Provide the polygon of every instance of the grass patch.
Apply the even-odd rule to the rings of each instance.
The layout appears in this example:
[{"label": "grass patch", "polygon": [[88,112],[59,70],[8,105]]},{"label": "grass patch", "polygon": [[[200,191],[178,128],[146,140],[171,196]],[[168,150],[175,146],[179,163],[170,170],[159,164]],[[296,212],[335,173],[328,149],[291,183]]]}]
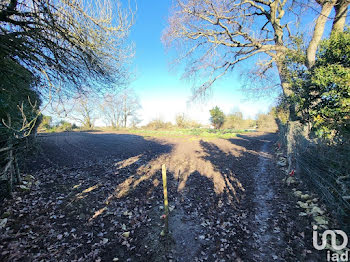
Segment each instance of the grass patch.
[{"label": "grass patch", "polygon": [[211,139],[212,138],[218,138],[227,139],[237,137],[235,136],[239,133],[251,132],[250,131],[244,130],[235,130],[229,129],[221,130],[209,129],[200,128],[196,129],[180,129],[162,130],[158,130],[136,129],[130,129],[128,130],[130,133],[144,135],[142,136],[161,137],[187,137],[189,136],[194,137]]},{"label": "grass patch", "polygon": [[178,128],[166,129],[156,129],[158,130],[150,129],[140,129],[118,128],[120,129],[112,128],[106,128],[104,127],[91,130],[85,130],[81,128],[76,129],[72,130],[66,130],[62,128],[56,127],[51,128],[39,132],[48,133],[56,133],[68,131],[82,132],[87,131],[104,131],[108,132],[119,131],[134,134],[140,135],[144,137],[169,137],[188,138],[192,141],[200,139],[216,139],[214,138],[228,139],[236,137],[240,133],[254,132],[257,130],[246,130],[224,129],[220,129],[220,130],[204,128],[182,129]]}]

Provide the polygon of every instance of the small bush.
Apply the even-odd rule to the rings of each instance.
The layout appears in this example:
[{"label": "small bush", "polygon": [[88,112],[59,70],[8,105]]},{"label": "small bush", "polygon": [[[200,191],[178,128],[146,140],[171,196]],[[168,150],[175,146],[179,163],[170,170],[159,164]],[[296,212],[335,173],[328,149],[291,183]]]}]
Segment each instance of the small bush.
[{"label": "small bush", "polygon": [[42,119],[40,124],[39,126],[39,130],[48,130],[52,128],[52,118],[53,117],[49,116],[42,115],[41,119]]},{"label": "small bush", "polygon": [[199,123],[197,121],[188,119],[184,114],[177,114],[175,118],[176,126],[179,128],[200,128],[202,125]]},{"label": "small bush", "polygon": [[144,127],[147,129],[151,129],[155,130],[160,129],[169,129],[173,127],[172,123],[170,122],[166,122],[160,119],[156,119],[151,121]]},{"label": "small bush", "polygon": [[267,114],[259,114],[256,122],[257,124],[258,129],[264,131],[270,131],[274,132],[277,131],[278,127],[275,118],[275,116],[271,112]]},{"label": "small bush", "polygon": [[66,121],[62,120],[57,127],[57,130],[60,131],[72,131],[73,128],[71,123],[70,123]]},{"label": "small bush", "polygon": [[225,117],[225,121],[223,125],[223,129],[231,129],[235,130],[246,129],[251,129],[255,128],[256,124],[256,121],[252,119],[243,119],[243,114],[240,112],[236,112],[231,114],[230,114]]}]

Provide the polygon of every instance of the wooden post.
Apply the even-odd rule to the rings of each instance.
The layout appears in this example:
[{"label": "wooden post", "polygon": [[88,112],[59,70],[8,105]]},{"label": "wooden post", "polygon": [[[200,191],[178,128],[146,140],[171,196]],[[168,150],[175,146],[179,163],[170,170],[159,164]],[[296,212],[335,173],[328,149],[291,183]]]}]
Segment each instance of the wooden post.
[{"label": "wooden post", "polygon": [[168,202],[167,185],[167,181],[166,168],[164,163],[162,166],[162,174],[163,186],[164,202],[164,206],[165,216],[164,221],[165,219],[164,233],[167,234],[168,232],[168,216],[169,212],[168,207]]}]

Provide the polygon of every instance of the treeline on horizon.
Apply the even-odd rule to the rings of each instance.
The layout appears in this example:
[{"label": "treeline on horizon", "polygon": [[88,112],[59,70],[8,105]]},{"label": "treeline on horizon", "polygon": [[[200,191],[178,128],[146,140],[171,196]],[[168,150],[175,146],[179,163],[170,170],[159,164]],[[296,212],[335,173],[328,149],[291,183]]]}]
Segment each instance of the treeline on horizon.
[{"label": "treeline on horizon", "polygon": [[[245,119],[242,112],[238,111],[232,112],[228,114],[224,114],[217,106],[209,111],[214,112],[216,109],[220,116],[211,114],[210,120],[211,124],[203,124],[186,116],[183,112],[175,116],[174,122],[165,121],[161,118],[154,118],[144,125],[135,125],[136,121],[131,122],[127,127],[122,124],[114,125],[110,122],[105,126],[101,127],[96,125],[87,126],[82,124],[78,125],[65,120],[61,120],[54,123],[52,116],[43,116],[42,121],[39,127],[39,132],[58,132],[78,130],[110,129],[118,130],[123,129],[143,129],[156,130],[163,129],[161,130],[176,129],[186,129],[209,128],[224,130],[235,130],[239,131],[246,130],[255,130],[257,129],[267,131],[276,131],[278,127],[276,121],[276,109],[272,108],[267,114],[259,113],[256,117],[256,119],[249,118]],[[214,125],[219,120],[219,126]]]}]

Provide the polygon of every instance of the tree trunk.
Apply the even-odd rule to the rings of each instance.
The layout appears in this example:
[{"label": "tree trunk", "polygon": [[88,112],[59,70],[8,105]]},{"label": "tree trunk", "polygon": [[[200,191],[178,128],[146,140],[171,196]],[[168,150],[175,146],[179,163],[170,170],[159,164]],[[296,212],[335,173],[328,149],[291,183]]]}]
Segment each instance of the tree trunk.
[{"label": "tree trunk", "polygon": [[335,32],[343,32],[346,20],[346,16],[348,11],[348,7],[350,3],[350,1],[348,0],[338,0],[335,6],[335,10],[336,14],[334,19],[332,29],[332,33]]},{"label": "tree trunk", "polygon": [[322,3],[322,9],[316,21],[314,30],[312,38],[307,49],[307,53],[306,54],[307,58],[306,65],[309,69],[310,68],[315,64],[316,56],[317,49],[321,40],[324,31],[325,25],[333,8],[335,4],[335,1],[326,1]]},{"label": "tree trunk", "polygon": [[[292,86],[291,86],[288,75],[288,71],[282,60],[278,61],[276,61],[277,67],[279,74],[280,79],[283,93],[283,96],[286,98],[290,98],[293,94]],[[294,121],[297,119],[295,104],[290,101],[289,104],[289,120]],[[282,54],[283,53],[279,54],[282,55]]]}]

